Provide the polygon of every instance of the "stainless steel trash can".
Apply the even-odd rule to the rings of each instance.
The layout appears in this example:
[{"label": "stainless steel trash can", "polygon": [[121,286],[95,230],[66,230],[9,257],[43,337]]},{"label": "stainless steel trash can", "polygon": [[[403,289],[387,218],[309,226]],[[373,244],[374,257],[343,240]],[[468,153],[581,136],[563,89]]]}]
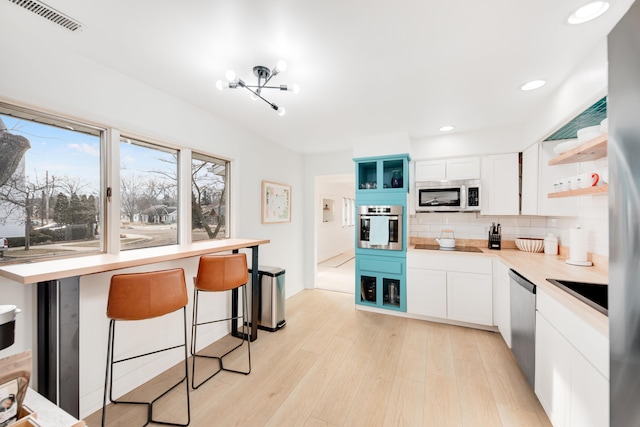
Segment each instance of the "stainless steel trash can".
[{"label": "stainless steel trash can", "polygon": [[[286,322],[285,317],[285,270],[279,267],[265,266],[260,265],[258,268],[258,279],[260,283],[260,296],[258,316],[258,328],[273,332],[285,326]],[[249,269],[249,284],[251,284],[251,277],[252,269]]]}]

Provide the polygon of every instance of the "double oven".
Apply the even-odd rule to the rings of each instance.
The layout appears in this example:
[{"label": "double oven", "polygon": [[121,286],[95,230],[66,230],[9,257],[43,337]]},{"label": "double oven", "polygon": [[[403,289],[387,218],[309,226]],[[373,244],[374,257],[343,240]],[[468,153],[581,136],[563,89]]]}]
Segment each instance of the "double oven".
[{"label": "double oven", "polygon": [[401,251],[403,248],[403,206],[383,205],[364,205],[358,207],[358,213],[357,246],[360,248],[366,248],[386,250],[394,250]]}]

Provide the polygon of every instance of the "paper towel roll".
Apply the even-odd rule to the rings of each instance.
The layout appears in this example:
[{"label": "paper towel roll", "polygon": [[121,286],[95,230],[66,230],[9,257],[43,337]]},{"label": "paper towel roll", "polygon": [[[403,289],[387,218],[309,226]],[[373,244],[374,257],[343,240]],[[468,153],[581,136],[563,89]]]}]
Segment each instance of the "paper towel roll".
[{"label": "paper towel roll", "polygon": [[587,266],[591,265],[591,262],[587,261],[587,236],[586,231],[578,227],[570,229],[570,239],[569,258],[566,262],[570,264]]}]

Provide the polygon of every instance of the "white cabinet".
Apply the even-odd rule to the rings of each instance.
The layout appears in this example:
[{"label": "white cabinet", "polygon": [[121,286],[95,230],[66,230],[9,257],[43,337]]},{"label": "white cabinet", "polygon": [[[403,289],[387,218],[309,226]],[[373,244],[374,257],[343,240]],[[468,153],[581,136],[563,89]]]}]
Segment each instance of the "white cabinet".
[{"label": "white cabinet", "polygon": [[475,179],[479,179],[481,175],[480,160],[478,157],[469,157],[467,158],[459,158],[447,159],[446,164],[446,178],[450,180]]},{"label": "white cabinet", "polygon": [[571,396],[570,415],[570,426],[575,427],[600,427],[609,425],[609,382],[578,352],[574,350],[572,354]]},{"label": "white cabinet", "polygon": [[535,391],[542,405],[554,426],[592,426],[605,427],[609,425],[609,384],[608,339],[602,335],[538,287],[538,310],[536,314]]},{"label": "white cabinet", "polygon": [[546,141],[534,145],[523,152],[522,185],[522,215],[558,216],[577,216],[577,198],[548,198],[548,194],[552,192],[554,183],[579,174],[577,164],[567,164],[552,166],[548,165],[549,160],[557,156],[553,150],[561,141]]},{"label": "white cabinet", "polygon": [[491,275],[471,273],[447,272],[447,319],[485,325],[493,325],[492,306],[492,280]]},{"label": "white cabinet", "polygon": [[509,154],[490,155],[482,157],[482,183],[481,214],[486,215],[518,215],[520,212],[520,186],[519,157],[518,153],[507,153]]},{"label": "white cabinet", "polygon": [[407,313],[482,325],[493,325],[492,268],[492,262],[490,258],[455,255],[430,254],[426,252],[409,251],[407,255]]},{"label": "white cabinet", "polygon": [[534,144],[522,153],[522,191],[521,214],[524,215],[538,215],[538,184],[539,152],[539,148],[538,144]]},{"label": "white cabinet", "polygon": [[432,270],[413,268],[409,268],[407,274],[407,284],[412,283],[412,286],[407,285],[407,312],[426,316],[443,318],[447,318],[447,273],[443,271]]},{"label": "white cabinet", "polygon": [[430,181],[446,179],[446,161],[443,159],[439,160],[435,160],[415,161],[415,181]]},{"label": "white cabinet", "polygon": [[535,393],[554,427],[567,425],[566,421],[569,415],[567,410],[570,399],[571,361],[571,348],[569,344],[555,328],[537,311],[536,316],[535,370]]},{"label": "white cabinet", "polygon": [[493,264],[493,313],[494,323],[498,328],[502,336],[509,348],[511,348],[511,329],[510,306],[510,294],[509,269],[503,262],[494,257]]},{"label": "white cabinet", "polygon": [[453,180],[474,179],[480,179],[480,161],[479,157],[469,157],[465,158],[457,158],[415,161],[415,182],[425,181]]}]

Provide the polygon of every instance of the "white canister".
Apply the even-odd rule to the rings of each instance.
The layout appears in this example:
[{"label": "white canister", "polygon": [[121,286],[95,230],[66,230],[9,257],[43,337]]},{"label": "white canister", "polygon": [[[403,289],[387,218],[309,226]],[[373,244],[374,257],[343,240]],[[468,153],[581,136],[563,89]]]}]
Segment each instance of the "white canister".
[{"label": "white canister", "polygon": [[550,233],[545,237],[544,242],[544,253],[550,255],[557,255],[558,253],[558,239],[551,233]]}]

